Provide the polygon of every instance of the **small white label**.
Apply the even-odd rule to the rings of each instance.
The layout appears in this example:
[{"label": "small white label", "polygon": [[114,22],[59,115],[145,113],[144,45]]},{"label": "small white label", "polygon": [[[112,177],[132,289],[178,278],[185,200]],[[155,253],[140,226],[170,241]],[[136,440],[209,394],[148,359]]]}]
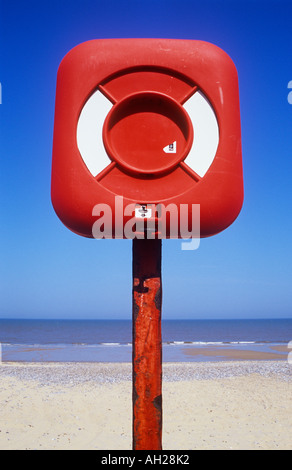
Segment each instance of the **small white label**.
[{"label": "small white label", "polygon": [[146,205],[140,205],[135,208],[135,217],[138,218],[151,218],[152,214],[152,209],[145,204]]},{"label": "small white label", "polygon": [[163,151],[166,153],[176,153],[176,141],[174,141],[174,142],[170,144],[163,148]]}]

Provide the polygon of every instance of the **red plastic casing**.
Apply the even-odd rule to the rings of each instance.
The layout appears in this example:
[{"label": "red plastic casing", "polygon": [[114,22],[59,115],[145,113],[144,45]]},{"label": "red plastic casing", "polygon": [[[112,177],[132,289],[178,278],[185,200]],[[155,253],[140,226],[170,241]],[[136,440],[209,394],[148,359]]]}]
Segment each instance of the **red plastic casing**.
[{"label": "red plastic casing", "polygon": [[[243,201],[243,184],[238,80],[236,68],[228,55],[215,45],[203,41],[163,39],[106,39],[88,41],[73,48],[64,58],[59,67],[57,78],[53,148],[51,195],[53,206],[59,218],[73,232],[86,237],[93,237],[92,228],[97,217],[93,213],[94,206],[101,203],[109,206],[112,210],[112,238],[124,238],[122,230],[130,215],[116,216],[115,196],[122,196],[123,209],[130,204],[175,204],[179,211],[182,204],[188,204],[191,210],[192,204],[200,204],[200,237],[212,236],[226,228],[238,217]],[[108,157],[108,164],[96,175],[91,173],[84,162],[77,144],[77,127],[84,105],[97,90],[109,101],[111,109],[105,116],[101,139]],[[219,134],[217,150],[209,167],[201,176],[185,162],[191,150],[196,144],[196,127],[183,105],[199,91],[204,98],[204,107],[208,101],[216,116]],[[165,154],[162,149],[174,140],[179,150],[175,153]],[[169,229],[167,225],[165,238],[169,238]]]}]

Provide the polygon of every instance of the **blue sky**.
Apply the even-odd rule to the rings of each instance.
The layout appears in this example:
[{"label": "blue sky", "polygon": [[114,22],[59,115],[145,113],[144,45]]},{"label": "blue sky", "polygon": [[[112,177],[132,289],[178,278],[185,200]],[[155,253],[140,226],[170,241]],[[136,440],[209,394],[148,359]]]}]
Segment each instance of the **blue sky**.
[{"label": "blue sky", "polygon": [[63,226],[53,211],[50,199],[51,162],[56,76],[58,66],[64,55],[77,44],[92,39],[120,37],[151,37],[206,40],[225,50],[235,62],[239,76],[245,197],[243,208],[235,223],[219,235],[201,241],[197,251],[181,251],[181,241],[163,241],[163,318],[292,318],[291,240],[292,106],[288,101],[288,84],[292,79],[292,1],[246,1],[144,0],[20,1],[0,1],[0,80],[2,87],[2,103],[0,107],[0,285],[0,318],[131,318],[131,240],[90,240],[77,236]]}]

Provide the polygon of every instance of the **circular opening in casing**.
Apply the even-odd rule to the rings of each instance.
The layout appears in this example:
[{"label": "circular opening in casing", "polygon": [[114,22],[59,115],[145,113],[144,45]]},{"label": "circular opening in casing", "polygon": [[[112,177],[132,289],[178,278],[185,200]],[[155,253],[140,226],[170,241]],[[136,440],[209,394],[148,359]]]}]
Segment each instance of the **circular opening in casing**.
[{"label": "circular opening in casing", "polygon": [[165,94],[156,92],[141,92],[128,96],[113,106],[104,123],[103,130],[103,139],[106,150],[111,159],[115,161],[126,170],[136,174],[156,174],[170,171],[181,161],[186,157],[192,145],[193,135],[192,123],[186,111],[177,101]]}]

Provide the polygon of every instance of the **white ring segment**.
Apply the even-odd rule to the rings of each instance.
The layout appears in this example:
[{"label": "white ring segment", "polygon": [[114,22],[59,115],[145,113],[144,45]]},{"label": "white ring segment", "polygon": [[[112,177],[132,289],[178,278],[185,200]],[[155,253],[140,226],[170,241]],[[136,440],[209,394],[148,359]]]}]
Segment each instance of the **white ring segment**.
[{"label": "white ring segment", "polygon": [[[77,126],[77,147],[86,166],[93,176],[97,176],[111,162],[105,150],[102,135],[103,124],[106,117],[113,105],[98,89],[90,97],[85,104],[80,114]],[[219,129],[217,119],[214,111],[204,94],[198,91],[187,100],[183,106],[188,113],[192,122],[194,131],[194,141],[191,149],[184,161],[187,165],[201,177],[203,177],[209,168],[215,157],[219,141]]]},{"label": "white ring segment", "polygon": [[192,122],[194,131],[194,138],[192,147],[184,162],[201,177],[203,177],[212,163],[215,157],[219,141],[219,128],[215,112],[204,94],[198,91],[185,102],[183,106],[188,113]]},{"label": "white ring segment", "polygon": [[85,104],[80,115],[77,126],[77,147],[86,166],[93,176],[97,176],[111,161],[108,156],[103,145],[102,132],[104,121],[113,104],[97,89],[90,97]]}]

